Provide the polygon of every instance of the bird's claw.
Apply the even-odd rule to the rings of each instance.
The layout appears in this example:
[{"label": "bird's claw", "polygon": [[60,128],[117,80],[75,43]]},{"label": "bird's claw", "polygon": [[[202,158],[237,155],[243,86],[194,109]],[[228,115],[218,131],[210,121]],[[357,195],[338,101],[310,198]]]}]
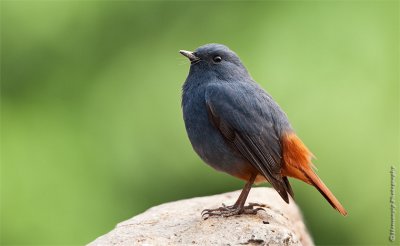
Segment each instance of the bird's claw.
[{"label": "bird's claw", "polygon": [[211,217],[216,217],[220,216],[223,217],[227,217],[234,216],[242,214],[256,214],[260,210],[264,210],[265,212],[264,208],[267,207],[265,204],[253,203],[249,203],[249,205],[239,208],[240,207],[234,205],[230,206],[227,206],[224,204],[221,205],[223,206],[215,209],[204,209],[201,213],[203,219],[206,220]]}]

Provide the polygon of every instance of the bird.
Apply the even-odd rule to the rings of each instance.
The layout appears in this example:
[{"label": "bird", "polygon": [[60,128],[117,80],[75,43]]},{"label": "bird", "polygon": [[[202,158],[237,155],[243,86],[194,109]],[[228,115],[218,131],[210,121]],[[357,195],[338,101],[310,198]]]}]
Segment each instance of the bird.
[{"label": "bird", "polygon": [[293,191],[288,178],[295,178],[315,187],[335,210],[346,217],[347,211],[314,171],[312,160],[314,156],[298,136],[291,125],[286,114],[274,100],[251,76],[237,54],[226,46],[221,44],[211,43],[199,47],[194,51],[181,50],[178,52],[190,60],[190,69],[182,88],[182,99],[181,104],[184,122],[188,137],[194,150],[203,161],[218,171],[224,172],[247,182],[234,205],[210,209],[203,209],[202,214],[206,219],[215,216],[221,216],[226,217],[244,214],[256,214],[265,204],[253,203],[245,204],[249,193],[254,183],[269,182],[285,202],[289,204],[289,196],[294,197]]}]

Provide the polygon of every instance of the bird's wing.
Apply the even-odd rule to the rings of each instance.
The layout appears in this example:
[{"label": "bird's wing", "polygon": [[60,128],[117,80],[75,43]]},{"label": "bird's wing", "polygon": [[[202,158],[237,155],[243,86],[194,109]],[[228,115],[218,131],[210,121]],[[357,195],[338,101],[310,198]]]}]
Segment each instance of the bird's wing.
[{"label": "bird's wing", "polygon": [[227,84],[212,84],[207,87],[205,95],[207,108],[211,122],[220,132],[226,141],[259,171],[272,185],[278,192],[283,199],[288,203],[288,192],[293,198],[291,187],[286,178],[281,176],[282,158],[282,153],[279,135],[275,125],[273,101],[266,93],[259,88],[249,87],[252,85],[240,84]]}]

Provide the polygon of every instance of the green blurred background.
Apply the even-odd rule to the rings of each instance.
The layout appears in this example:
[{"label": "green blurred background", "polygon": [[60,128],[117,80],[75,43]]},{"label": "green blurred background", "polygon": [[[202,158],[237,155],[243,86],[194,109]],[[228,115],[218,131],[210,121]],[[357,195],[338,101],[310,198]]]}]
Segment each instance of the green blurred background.
[{"label": "green blurred background", "polygon": [[316,190],[300,182],[292,181],[298,202],[303,211],[306,222],[317,244],[389,244],[390,210],[390,165],[399,165],[399,1],[357,1],[221,2],[37,1],[1,1],[1,244],[84,244],[109,231],[119,222],[158,204],[179,199],[215,194],[242,188],[243,182],[213,170],[201,162],[192,149],[185,132],[180,107],[181,88],[190,67],[186,59],[178,54],[179,49],[193,49],[205,43],[216,42],[226,44],[238,53],[254,78],[269,91],[287,113],[298,134],[318,158],[315,162],[320,176],[349,211],[348,218],[336,213]]}]

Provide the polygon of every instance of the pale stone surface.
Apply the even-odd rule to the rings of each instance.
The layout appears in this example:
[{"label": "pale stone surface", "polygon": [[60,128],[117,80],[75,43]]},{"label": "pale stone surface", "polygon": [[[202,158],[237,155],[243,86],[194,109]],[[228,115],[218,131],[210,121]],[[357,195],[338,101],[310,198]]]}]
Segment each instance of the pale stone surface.
[{"label": "pale stone surface", "polygon": [[206,220],[202,219],[200,214],[203,209],[220,207],[222,203],[229,205],[233,204],[239,195],[240,191],[231,192],[217,195],[189,199],[172,202],[153,207],[142,213],[126,221],[119,223],[114,230],[98,238],[89,244],[90,246],[111,245],[272,245],[314,245],[310,236],[302,220],[302,215],[292,199],[288,205],[281,199],[276,191],[270,188],[253,188],[247,201],[267,204],[265,211],[258,211],[257,215],[244,215],[225,218],[218,217],[212,217]]}]

